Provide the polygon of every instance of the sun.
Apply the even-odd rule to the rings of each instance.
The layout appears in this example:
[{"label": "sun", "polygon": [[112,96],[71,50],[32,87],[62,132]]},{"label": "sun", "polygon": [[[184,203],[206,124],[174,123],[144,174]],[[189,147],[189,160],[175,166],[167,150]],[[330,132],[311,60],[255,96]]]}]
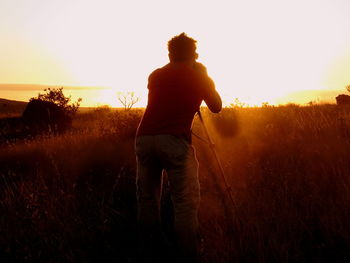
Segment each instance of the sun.
[{"label": "sun", "polygon": [[108,89],[102,89],[97,92],[98,93],[96,97],[94,98],[96,105],[100,106],[105,105],[107,105],[111,107],[120,107],[120,104],[118,100],[118,91],[114,89],[110,88]]}]

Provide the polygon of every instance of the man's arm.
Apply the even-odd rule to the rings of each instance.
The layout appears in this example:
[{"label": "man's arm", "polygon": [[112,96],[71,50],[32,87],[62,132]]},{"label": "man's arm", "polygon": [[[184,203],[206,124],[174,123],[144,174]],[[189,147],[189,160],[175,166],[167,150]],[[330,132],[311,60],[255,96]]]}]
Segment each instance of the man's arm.
[{"label": "man's arm", "polygon": [[220,96],[216,90],[214,81],[208,76],[206,67],[202,64],[197,62],[194,65],[194,69],[198,72],[200,73],[202,80],[204,80],[204,86],[203,88],[205,89],[204,94],[204,100],[209,109],[214,113],[218,113],[221,111],[222,107],[222,101]]}]

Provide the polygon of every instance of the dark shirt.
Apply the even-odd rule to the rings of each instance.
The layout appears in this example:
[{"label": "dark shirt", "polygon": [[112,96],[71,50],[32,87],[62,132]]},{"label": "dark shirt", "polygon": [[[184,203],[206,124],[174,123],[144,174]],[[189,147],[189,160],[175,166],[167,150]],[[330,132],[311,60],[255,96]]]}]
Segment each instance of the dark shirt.
[{"label": "dark shirt", "polygon": [[[203,100],[207,101],[206,98],[218,96],[214,83],[203,70],[204,66],[201,66],[201,70],[196,70],[188,65],[181,63],[170,63],[158,69],[151,73],[148,80],[148,105],[138,128],[137,136],[146,135],[168,134],[185,138],[190,139],[192,122],[195,114],[198,110]],[[221,100],[219,96],[220,105],[221,110]]]}]

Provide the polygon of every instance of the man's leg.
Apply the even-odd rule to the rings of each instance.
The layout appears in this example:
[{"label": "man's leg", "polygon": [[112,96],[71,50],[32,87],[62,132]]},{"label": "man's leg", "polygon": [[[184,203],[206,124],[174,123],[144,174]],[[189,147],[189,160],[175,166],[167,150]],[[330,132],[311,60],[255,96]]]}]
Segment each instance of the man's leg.
[{"label": "man's leg", "polygon": [[138,220],[139,224],[140,244],[144,260],[149,260],[157,258],[159,255],[159,247],[162,242],[162,233],[160,227],[160,200],[162,181],[162,168],[159,161],[157,159],[154,150],[154,141],[150,135],[146,137],[137,138],[136,143],[137,167],[136,185],[137,189]]},{"label": "man's leg", "polygon": [[174,206],[175,222],[175,230],[177,235],[178,243],[184,257],[181,262],[198,262],[199,258],[198,239],[198,213],[200,198],[198,175],[198,162],[196,158],[194,149],[185,139],[174,138],[174,141],[169,144],[168,156],[166,168],[170,184],[171,194]]}]

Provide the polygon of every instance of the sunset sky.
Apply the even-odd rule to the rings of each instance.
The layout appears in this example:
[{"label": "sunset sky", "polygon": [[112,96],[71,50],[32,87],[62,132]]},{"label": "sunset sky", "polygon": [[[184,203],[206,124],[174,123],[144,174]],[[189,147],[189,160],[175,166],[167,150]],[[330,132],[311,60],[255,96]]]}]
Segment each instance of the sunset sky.
[{"label": "sunset sky", "polygon": [[[82,97],[85,106],[95,106],[101,104],[110,104],[117,107],[117,91],[133,91],[142,98],[138,106],[145,106],[147,90],[146,85],[149,73],[168,62],[166,43],[174,35],[184,32],[198,40],[199,61],[205,64],[225,102],[230,103],[237,97],[251,104],[265,102],[275,103],[277,99],[290,93],[305,90],[345,90],[345,86],[350,83],[350,0],[233,0],[199,1],[183,0],[172,1],[160,0],[135,1],[101,0],[0,0],[0,84],[36,84],[60,86],[85,86],[85,88],[66,89],[66,94],[72,94],[73,98]],[[0,98],[26,100],[37,94],[38,90],[27,86],[20,89],[12,86],[0,85]]]}]

